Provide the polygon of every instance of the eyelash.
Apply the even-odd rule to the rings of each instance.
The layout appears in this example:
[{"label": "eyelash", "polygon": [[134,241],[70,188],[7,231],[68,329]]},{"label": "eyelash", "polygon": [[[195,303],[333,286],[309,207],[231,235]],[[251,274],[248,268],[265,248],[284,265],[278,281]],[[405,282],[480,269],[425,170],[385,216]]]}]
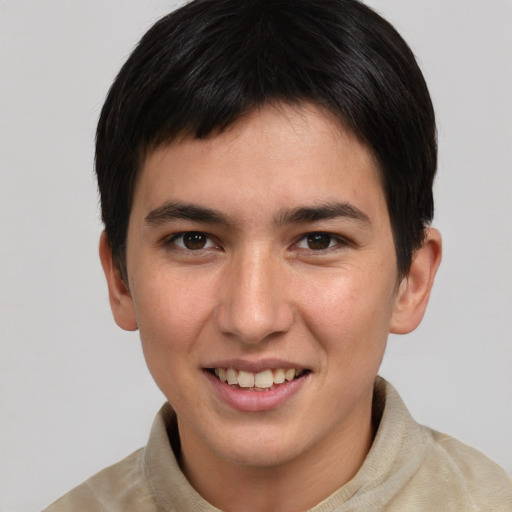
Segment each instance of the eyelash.
[{"label": "eyelash", "polygon": [[[350,245],[348,241],[342,237],[331,233],[318,231],[319,232],[310,232],[303,235],[292,245],[301,251],[305,251],[320,254]],[[187,252],[197,252],[211,249],[218,248],[218,244],[214,241],[212,237],[206,233],[198,231],[185,231],[173,235],[164,241],[164,246],[173,246]],[[204,241],[204,246],[195,248],[186,247],[185,237],[189,237],[188,241],[194,243],[194,237],[196,237],[196,242]],[[327,247],[323,247],[314,249],[309,246],[301,247],[301,243],[318,243],[327,242]],[[200,237],[204,237],[203,241]]]},{"label": "eyelash", "polygon": [[[311,251],[315,253],[322,253],[340,248],[348,245],[348,242],[344,238],[334,234],[327,232],[309,232],[299,238],[298,242],[294,245],[301,249],[308,251]],[[326,247],[314,249],[310,247],[299,247],[302,242],[308,243],[309,242],[313,242],[315,237],[317,242],[321,240],[322,236],[328,239],[328,246]]]},{"label": "eyelash", "polygon": [[[171,246],[173,245],[182,250],[189,252],[195,252],[203,250],[206,250],[217,247],[211,236],[203,232],[197,231],[187,231],[178,233],[165,240],[164,244],[167,246]],[[206,246],[193,249],[185,246],[185,237],[204,237]],[[177,243],[181,238],[181,244]]]}]

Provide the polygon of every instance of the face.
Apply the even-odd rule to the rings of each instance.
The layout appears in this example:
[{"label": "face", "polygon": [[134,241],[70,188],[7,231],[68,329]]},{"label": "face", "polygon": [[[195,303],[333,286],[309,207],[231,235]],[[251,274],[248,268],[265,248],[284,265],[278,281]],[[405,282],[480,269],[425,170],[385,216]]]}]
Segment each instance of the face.
[{"label": "face", "polygon": [[397,302],[397,270],[394,245],[386,203],[375,162],[369,150],[355,136],[315,107],[268,106],[245,116],[225,132],[205,140],[183,139],[153,151],[147,158],[136,188],[127,239],[127,272],[129,285],[118,322],[125,327],[138,326],[147,363],[154,379],[177,412],[183,448],[219,460],[259,467],[283,464],[316,453],[332,451],[333,446],[357,436],[370,422],[373,381],[380,365]]}]

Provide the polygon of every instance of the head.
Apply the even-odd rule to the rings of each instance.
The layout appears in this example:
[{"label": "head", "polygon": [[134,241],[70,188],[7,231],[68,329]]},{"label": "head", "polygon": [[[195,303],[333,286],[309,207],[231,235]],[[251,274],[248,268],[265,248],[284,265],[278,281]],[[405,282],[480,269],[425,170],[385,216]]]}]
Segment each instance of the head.
[{"label": "head", "polygon": [[[340,463],[347,479],[359,468],[371,442],[371,408],[374,382],[390,332],[405,333],[415,328],[424,313],[440,253],[440,241],[426,227],[432,215],[432,186],[436,152],[434,118],[427,89],[410,50],[388,23],[354,0],[206,0],[193,2],[158,22],[141,41],[117,77],[107,99],[98,127],[97,168],[106,231],[99,244],[115,320],[125,330],[139,329],[144,354],[151,374],[177,412],[183,469],[196,488],[222,510],[234,505],[214,476],[237,474],[241,467],[298,473],[327,463],[339,477]],[[323,478],[310,502],[311,507],[341,484],[337,476],[334,482]],[[210,496],[208,490],[222,489],[221,496]]]},{"label": "head", "polygon": [[423,76],[410,49],[393,27],[369,8],[355,0],[325,0],[313,2],[302,0],[204,0],[191,2],[157,22],[144,36],[117,76],[102,110],[97,133],[96,165],[105,231],[117,266],[126,281],[126,238],[134,195],[144,162],[151,152],[182,137],[202,139],[221,133],[250,112],[267,105],[316,105],[351,132],[368,147],[376,160],[389,214],[395,247],[399,278],[407,276],[414,253],[421,245],[433,214],[432,185],[436,168],[436,134],[434,112]]}]

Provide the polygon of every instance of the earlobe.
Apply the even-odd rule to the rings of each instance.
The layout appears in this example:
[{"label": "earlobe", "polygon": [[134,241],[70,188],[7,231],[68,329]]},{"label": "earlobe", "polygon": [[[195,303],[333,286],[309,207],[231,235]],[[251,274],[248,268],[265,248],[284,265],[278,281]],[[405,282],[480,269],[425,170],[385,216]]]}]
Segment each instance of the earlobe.
[{"label": "earlobe", "polygon": [[415,252],[409,273],[401,282],[398,291],[390,325],[390,332],[396,334],[406,334],[417,328],[424,316],[436,274],[441,261],[442,249],[442,242],[440,233],[435,228],[429,228],[423,246]]},{"label": "earlobe", "polygon": [[119,270],[112,257],[112,251],[105,232],[102,232],[100,239],[99,250],[100,259],[107,282],[108,288],[110,305],[114,319],[118,326],[125,330],[130,331],[137,330],[137,324],[133,302],[130,292]]}]

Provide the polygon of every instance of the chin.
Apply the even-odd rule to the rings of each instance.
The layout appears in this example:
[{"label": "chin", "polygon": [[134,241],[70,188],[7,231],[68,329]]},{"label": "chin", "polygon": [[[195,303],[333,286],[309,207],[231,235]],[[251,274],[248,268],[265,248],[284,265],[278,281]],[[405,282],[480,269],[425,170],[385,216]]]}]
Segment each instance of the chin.
[{"label": "chin", "polygon": [[[222,440],[217,438],[211,446],[218,456],[226,460],[236,464],[253,467],[273,467],[288,463],[299,457],[303,453],[308,450],[304,440],[294,440],[288,431],[280,429],[277,433],[274,429],[268,430],[260,428],[258,429],[244,429],[243,432],[232,433]],[[287,435],[282,434],[287,431]]]}]

